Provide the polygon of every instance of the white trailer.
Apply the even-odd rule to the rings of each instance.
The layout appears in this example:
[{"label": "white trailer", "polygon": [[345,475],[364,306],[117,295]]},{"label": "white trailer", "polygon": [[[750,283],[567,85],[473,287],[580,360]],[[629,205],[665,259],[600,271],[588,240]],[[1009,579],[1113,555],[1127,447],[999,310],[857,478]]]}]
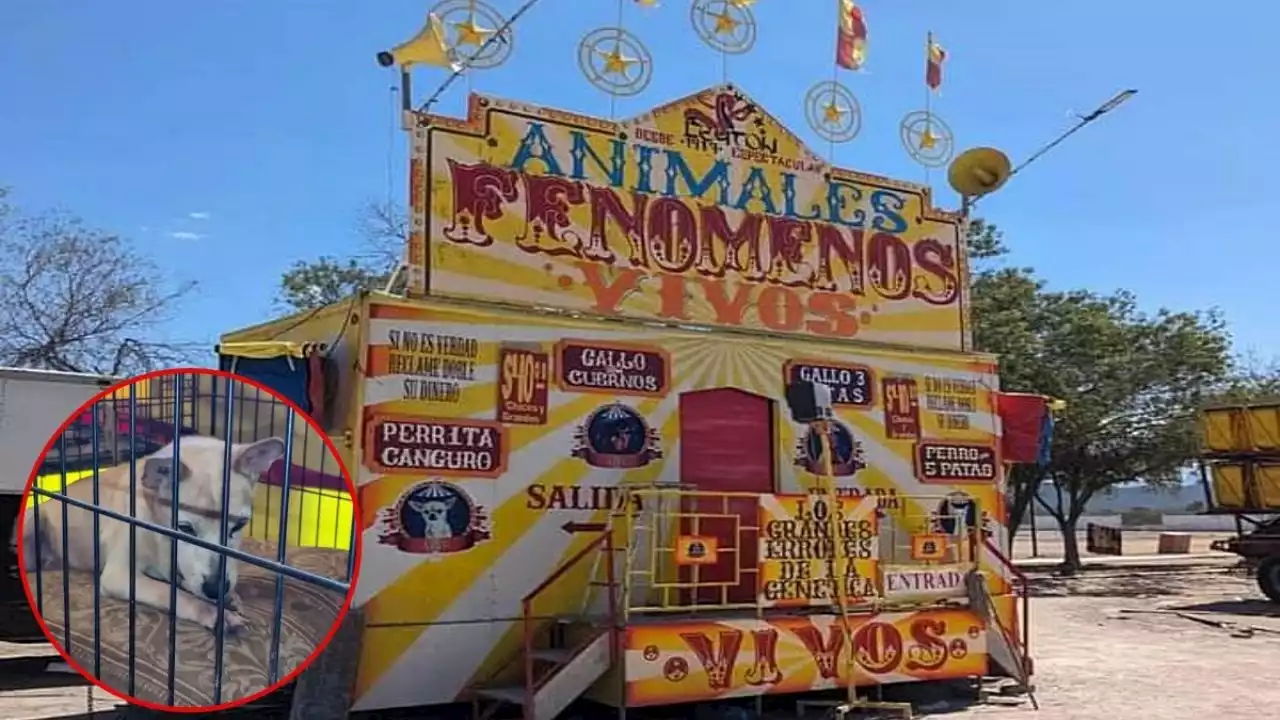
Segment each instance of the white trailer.
[{"label": "white trailer", "polygon": [[113,378],[90,374],[14,368],[0,368],[0,469],[0,494],[20,496],[24,490],[30,471],[50,437],[74,411],[96,394],[112,384]]},{"label": "white trailer", "polygon": [[[0,367],[0,568],[0,604],[25,603],[20,584],[16,581],[16,559],[10,543],[28,477],[49,439],[77,408],[114,382],[114,378],[90,374]],[[29,634],[28,628],[0,627],[0,637]],[[14,617],[15,613],[3,613],[3,617]]]}]

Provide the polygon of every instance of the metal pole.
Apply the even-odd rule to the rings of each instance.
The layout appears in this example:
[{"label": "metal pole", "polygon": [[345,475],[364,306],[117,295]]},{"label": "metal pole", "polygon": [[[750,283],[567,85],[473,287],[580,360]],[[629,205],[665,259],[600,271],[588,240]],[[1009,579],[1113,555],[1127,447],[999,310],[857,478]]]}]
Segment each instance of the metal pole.
[{"label": "metal pole", "polygon": [[[1120,92],[1093,111],[1084,116],[1078,116],[1079,120],[1076,124],[1043,146],[1021,163],[1012,169],[1010,173],[1010,179],[1025,168],[1084,127],[1117,108],[1138,93],[1137,89],[1129,89]],[[973,207],[982,197],[969,199],[966,204],[966,209]]]},{"label": "metal pole", "polygon": [[1033,496],[1028,505],[1028,509],[1030,512],[1030,522],[1031,542],[1032,558],[1039,558],[1038,537],[1038,533],[1036,525],[1036,511],[1034,493],[1039,491],[1037,486],[1032,488]]},{"label": "metal pole", "polygon": [[818,434],[823,461],[821,465],[823,491],[829,504],[828,521],[830,527],[833,556],[832,560],[833,580],[845,638],[845,646],[849,648],[846,685],[847,701],[852,704],[857,702],[852,631],[848,610],[846,587],[847,562],[841,530],[840,502],[834,478],[834,444],[831,439],[831,423],[824,419],[812,423],[811,428]]}]

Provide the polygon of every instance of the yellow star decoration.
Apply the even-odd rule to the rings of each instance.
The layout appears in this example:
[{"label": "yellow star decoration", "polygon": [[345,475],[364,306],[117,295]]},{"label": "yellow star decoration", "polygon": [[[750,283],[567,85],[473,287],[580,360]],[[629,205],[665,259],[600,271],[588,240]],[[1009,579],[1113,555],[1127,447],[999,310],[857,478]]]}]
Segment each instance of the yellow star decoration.
[{"label": "yellow star decoration", "polygon": [[844,108],[840,107],[833,97],[823,108],[823,118],[825,123],[831,125],[839,124],[842,121],[844,114],[848,111]]},{"label": "yellow star decoration", "polygon": [[469,15],[467,19],[463,22],[455,23],[454,26],[458,36],[457,42],[457,46],[470,45],[478,47],[482,45],[488,36],[493,34],[494,30],[482,27],[476,24],[474,15]]},{"label": "yellow star decoration", "polygon": [[715,19],[715,32],[717,35],[730,34],[734,32],[740,23],[735,19],[729,15],[728,5],[726,5],[719,14],[711,14]]},{"label": "yellow star decoration", "polygon": [[919,143],[919,150],[933,149],[936,145],[936,141],[937,139],[928,127],[926,127],[921,135]]},{"label": "yellow star decoration", "polygon": [[604,59],[604,72],[608,74],[617,74],[626,75],[630,66],[638,62],[638,60],[624,55],[620,45],[615,45],[612,51],[605,53],[600,53]]}]

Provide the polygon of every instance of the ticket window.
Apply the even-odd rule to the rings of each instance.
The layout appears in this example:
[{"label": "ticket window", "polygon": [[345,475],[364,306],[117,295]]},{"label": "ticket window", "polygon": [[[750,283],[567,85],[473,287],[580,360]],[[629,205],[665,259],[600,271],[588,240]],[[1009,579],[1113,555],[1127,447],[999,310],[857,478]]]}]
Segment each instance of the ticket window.
[{"label": "ticket window", "polygon": [[[684,393],[679,398],[680,448],[680,482],[688,488],[710,493],[773,494],[775,486],[775,453],[774,428],[776,405],[771,399],[735,388],[717,388]],[[715,547],[714,563],[680,566],[679,576],[684,583],[696,582],[698,587],[680,597],[683,605],[748,604],[757,600],[758,500],[753,497],[710,496],[688,496],[683,505],[683,513],[711,513],[732,516],[717,518],[681,518],[680,535],[710,537]],[[703,583],[734,583],[730,585],[712,586]]]}]

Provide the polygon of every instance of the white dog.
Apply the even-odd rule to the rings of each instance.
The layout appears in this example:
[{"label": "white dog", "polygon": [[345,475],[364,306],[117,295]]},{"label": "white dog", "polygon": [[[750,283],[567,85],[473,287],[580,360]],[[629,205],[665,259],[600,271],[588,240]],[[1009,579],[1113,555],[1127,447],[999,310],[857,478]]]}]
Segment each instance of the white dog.
[{"label": "white dog", "polygon": [[[252,513],[254,490],[257,480],[285,452],[284,440],[274,437],[248,444],[232,444],[229,469],[225,467],[226,447],[224,440],[191,434],[178,440],[178,478],[174,478],[174,446],[172,442],[149,456],[130,461],[137,466],[136,517],[212,543],[220,543],[224,477],[229,479],[227,545],[237,549]],[[227,557],[225,580],[220,574],[220,554],[190,543],[178,542],[176,568],[170,568],[172,541],[164,534],[137,528],[134,547],[135,600],[212,629],[216,626],[218,594],[224,595],[225,629],[233,633],[244,625],[234,590],[238,575],[238,560]],[[38,545],[41,565],[97,572],[103,594],[123,600],[130,599],[130,525],[101,515],[98,535],[94,537],[93,513],[68,505],[65,526],[61,501],[50,499],[25,513],[20,526],[22,561],[28,571],[36,570]],[[98,472],[98,506],[128,516],[130,512],[130,466],[125,464]],[[68,496],[92,505],[94,480],[86,478],[67,487]],[[170,608],[171,586],[178,585],[176,606]],[[94,568],[93,543],[99,547],[99,567]],[[178,498],[177,525],[172,513],[175,490]],[[67,536],[67,555],[61,558],[63,533]],[[34,513],[39,511],[40,525],[37,537]]]},{"label": "white dog", "polygon": [[419,513],[424,524],[424,537],[428,539],[443,539],[453,537],[453,532],[446,516],[457,500],[453,496],[442,500],[420,500],[416,498],[410,499],[409,504],[412,509]]}]

